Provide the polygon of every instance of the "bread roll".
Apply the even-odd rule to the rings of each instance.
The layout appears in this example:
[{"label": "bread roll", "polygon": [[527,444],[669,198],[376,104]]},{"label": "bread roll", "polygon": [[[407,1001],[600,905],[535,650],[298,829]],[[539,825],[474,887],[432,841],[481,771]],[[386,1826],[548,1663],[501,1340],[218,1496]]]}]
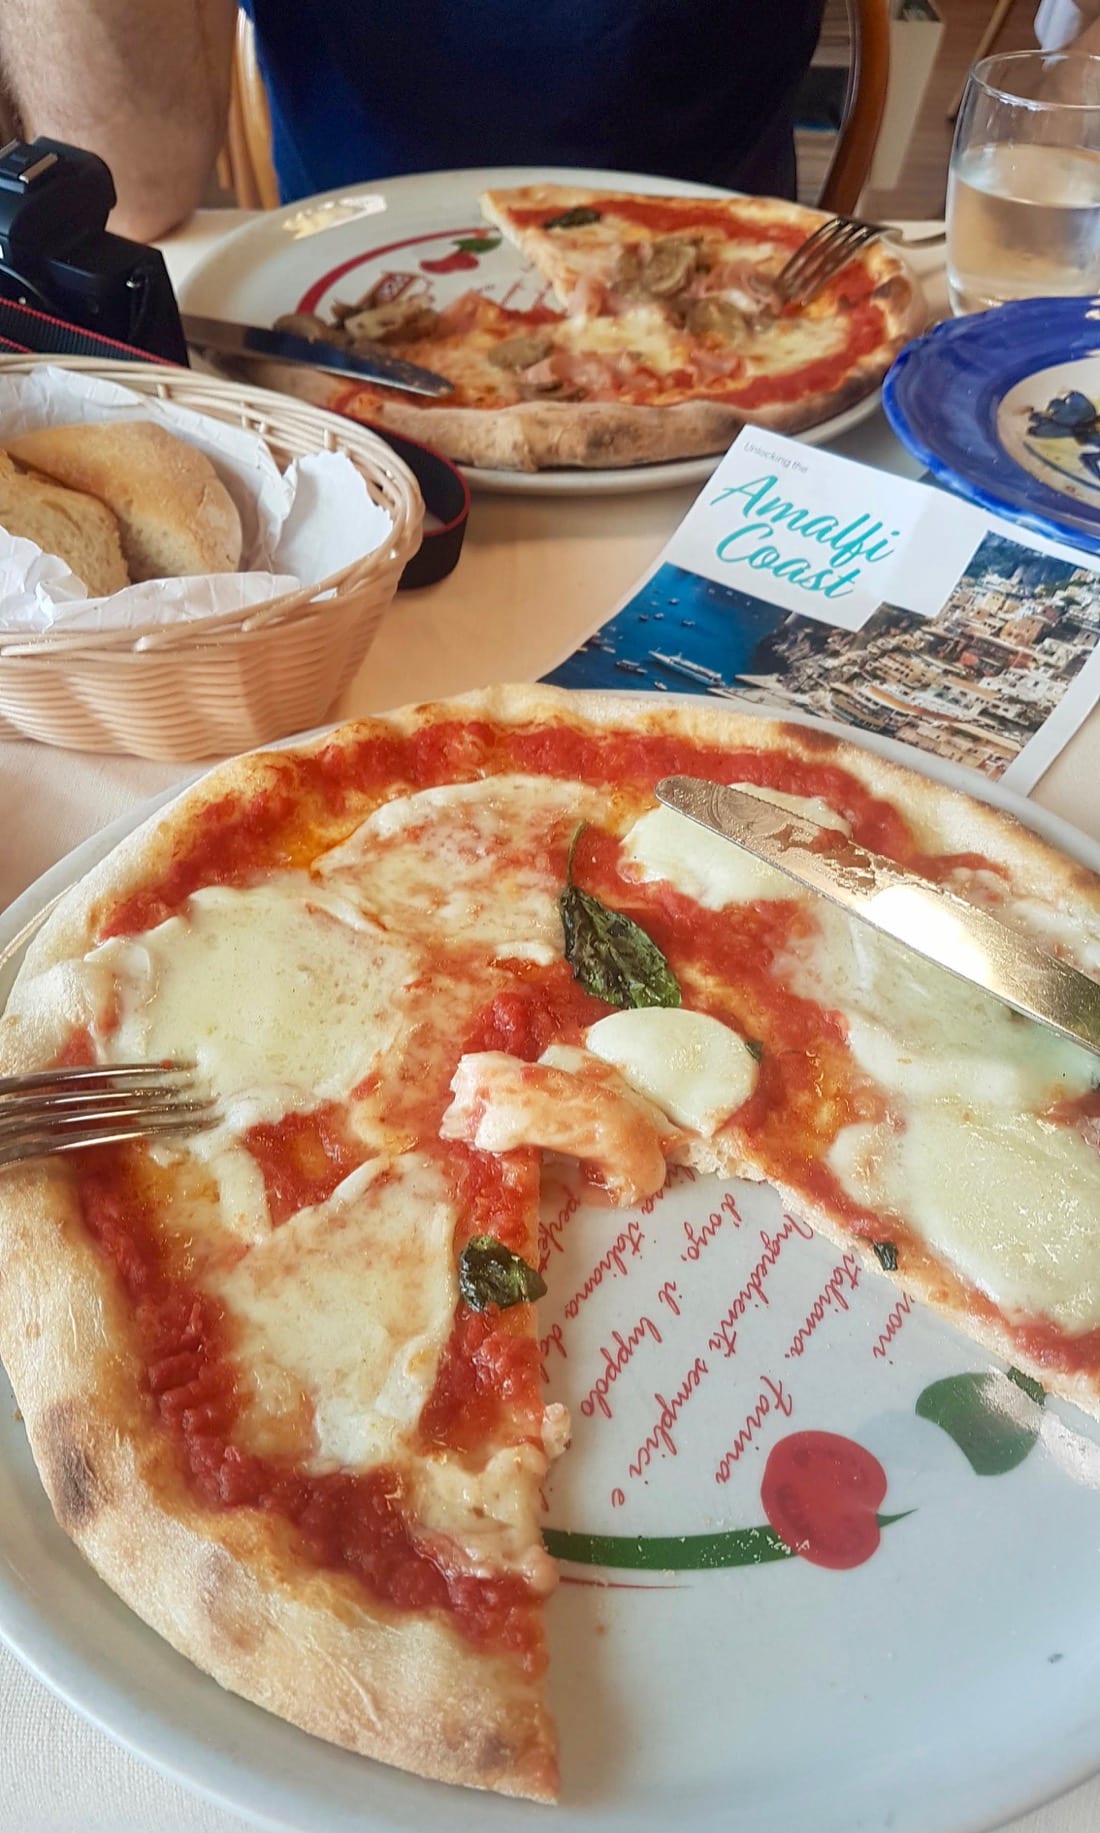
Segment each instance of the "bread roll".
[{"label": "bread roll", "polygon": [[107,505],[118,519],[124,556],[134,581],[238,570],[243,539],[237,509],[206,456],[149,420],[45,428],[9,442],[8,449],[17,460],[72,488],[88,492]]},{"label": "bread roll", "polygon": [[63,487],[44,478],[23,474],[0,452],[0,524],[9,534],[32,541],[46,553],[58,556],[87,587],[92,598],[107,597],[132,583],[122,554],[118,523],[108,508],[95,497]]}]

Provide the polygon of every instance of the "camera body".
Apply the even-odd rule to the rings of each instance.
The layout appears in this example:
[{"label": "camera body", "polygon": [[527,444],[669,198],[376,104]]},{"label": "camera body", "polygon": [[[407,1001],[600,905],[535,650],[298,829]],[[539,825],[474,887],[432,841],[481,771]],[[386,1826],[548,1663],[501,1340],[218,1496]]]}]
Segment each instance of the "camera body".
[{"label": "camera body", "polygon": [[107,232],[104,224],[117,199],[111,171],[97,155],[42,136],[29,145],[15,139],[0,149],[0,296],[96,334],[185,365],[188,357],[173,290],[160,252]]}]

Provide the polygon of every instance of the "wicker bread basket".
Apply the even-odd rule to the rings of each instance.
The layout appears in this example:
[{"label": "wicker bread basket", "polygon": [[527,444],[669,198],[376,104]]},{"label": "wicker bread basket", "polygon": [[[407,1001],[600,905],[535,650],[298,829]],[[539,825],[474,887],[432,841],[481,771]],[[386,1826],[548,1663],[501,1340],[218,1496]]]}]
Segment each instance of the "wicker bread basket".
[{"label": "wicker bread basket", "polygon": [[0,357],[0,373],[26,373],[44,363],[85,372],[262,435],[279,465],[323,449],[343,451],[365,477],[371,496],[390,513],[394,533],[383,548],[313,586],[237,612],[182,623],[108,632],[71,632],[4,639],[0,609],[0,738],[19,735],[73,749],[126,753],[157,760],[191,760],[239,751],[320,724],[359,667],[383,613],[395,595],[402,571],[420,544],[424,506],[412,473],[381,438],[346,419],[269,391],[185,370],[84,358]]}]

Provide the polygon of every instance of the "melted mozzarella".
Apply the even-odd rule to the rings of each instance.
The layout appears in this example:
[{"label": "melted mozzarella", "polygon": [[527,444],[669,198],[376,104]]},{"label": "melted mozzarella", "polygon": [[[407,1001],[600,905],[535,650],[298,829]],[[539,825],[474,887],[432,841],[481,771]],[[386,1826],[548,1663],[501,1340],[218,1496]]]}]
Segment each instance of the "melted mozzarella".
[{"label": "melted mozzarella", "polygon": [[849,836],[852,830],[850,821],[834,810],[823,798],[802,796],[746,782],[740,782],[731,786],[800,815],[819,826],[835,829]]},{"label": "melted mozzarella", "polygon": [[623,840],[622,855],[630,874],[644,882],[665,881],[707,909],[718,910],[734,903],[797,897],[801,892],[789,877],[684,816],[662,806],[638,818]]},{"label": "melted mozzarella", "polygon": [[457,1562],[473,1576],[490,1578],[503,1567],[522,1575],[537,1594],[548,1595],[556,1583],[556,1567],[543,1546],[538,1530],[539,1488],[549,1464],[542,1447],[526,1443],[500,1449],[478,1470],[469,1469],[457,1458],[445,1455],[423,1463],[412,1471],[412,1489],[417,1539],[430,1545],[437,1534],[446,1537],[446,1562],[453,1567]]},{"label": "melted mozzarella", "polygon": [[1026,1115],[941,1102],[911,1110],[903,1128],[893,1133],[862,1125],[842,1130],[831,1150],[829,1163],[851,1195],[875,1209],[898,1212],[956,1270],[1010,1313],[1045,1315],[1072,1333],[1100,1326],[1100,1160],[1076,1130]]},{"label": "melted mozzarella", "polygon": [[690,360],[687,342],[669,323],[660,305],[637,305],[612,317],[569,318],[555,333],[555,347],[581,355],[589,354],[620,358],[628,351],[632,359],[659,374],[686,366]]},{"label": "melted mozzarella", "polygon": [[[792,879],[688,818],[662,806],[638,818],[624,838],[621,854],[639,880],[670,882],[685,895],[709,909],[722,909],[734,903],[796,898],[805,895]],[[740,782],[733,786],[779,805],[815,823],[850,834],[850,823],[820,798],[799,796]]]},{"label": "melted mozzarella", "polygon": [[402,990],[415,973],[414,957],[349,905],[314,887],[304,875],[290,875],[251,889],[212,887],[195,892],[181,913],[140,936],[108,940],[86,958],[89,973],[112,973],[118,1022],[98,1040],[104,1061],[193,1059],[205,1081],[220,1098],[230,1123],[241,1126],[345,1096],[399,1037]]},{"label": "melted mozzarella", "polygon": [[995,913],[1003,920],[1024,931],[1073,962],[1093,978],[1100,978],[1100,916],[1077,905],[1047,905],[1034,898],[1014,898],[996,908]]},{"label": "melted mozzarella", "polygon": [[900,1097],[919,1102],[947,1097],[1016,1109],[1041,1109],[1088,1091],[1095,1079],[1096,1063],[1090,1053],[1016,1014],[997,1000],[820,900],[814,936],[777,964],[777,973],[797,992],[846,1016],[849,1048],[870,1076]]},{"label": "melted mozzarella", "polygon": [[307,1462],[312,1469],[363,1468],[398,1456],[431,1391],[458,1300],[452,1242],[457,1213],[438,1167],[424,1155],[406,1154],[394,1160],[374,1159],[352,1173],[325,1202],[298,1212],[228,1270],[208,1278],[208,1285],[234,1315],[238,1365],[247,1372],[252,1391],[241,1427],[249,1448],[263,1450],[282,1436],[287,1409],[302,1395],[313,1423],[314,1442]]},{"label": "melted mozzarella", "polygon": [[503,1152],[529,1146],[557,1151],[591,1164],[614,1202],[626,1206],[653,1194],[664,1184],[666,1169],[658,1117],[624,1085],[614,1069],[578,1049],[558,1046],[553,1060],[529,1063],[502,1052],[471,1053],[461,1057],[451,1084],[455,1097],[443,1117],[440,1137],[459,1140],[487,1152]]},{"label": "melted mozzarella", "polygon": [[667,1151],[679,1132],[664,1110],[630,1083],[611,1062],[594,1051],[578,1045],[551,1044],[540,1054],[539,1063],[585,1080],[590,1087],[606,1090],[629,1101],[645,1118],[660,1138],[663,1150]]},{"label": "melted mozzarella", "polygon": [[587,1049],[614,1066],[631,1086],[645,1095],[678,1124],[708,1139],[749,1098],[757,1080],[758,1064],[742,1037],[714,1017],[680,1008],[652,1007],[615,1012],[589,1028],[585,1040]]},{"label": "melted mozzarella", "polygon": [[403,1028],[404,989],[415,973],[415,957],[347,903],[298,874],[288,874],[247,890],[215,886],[195,892],[179,915],[138,936],[110,939],[87,956],[82,968],[106,1015],[97,1040],[102,1061],[193,1059],[202,1082],[219,1101],[221,1124],[171,1147],[206,1163],[218,1186],[225,1225],[248,1242],[265,1239],[271,1226],[262,1173],[239,1137],[251,1125],[277,1122],[289,1111],[311,1109],[324,1101],[342,1099],[394,1049]]},{"label": "melted mozzarella", "polygon": [[322,857],[316,868],[327,883],[339,887],[386,927],[411,938],[423,935],[480,949],[491,957],[520,956],[546,963],[561,956],[563,944],[558,898],[562,885],[561,848],[580,821],[599,816],[602,801],[586,785],[518,775],[504,775],[422,791],[387,803],[375,810],[347,840]]},{"label": "melted mozzarella", "polygon": [[210,1132],[196,1135],[176,1145],[160,1148],[165,1159],[171,1153],[178,1158],[188,1155],[205,1163],[217,1185],[221,1225],[247,1242],[255,1243],[266,1239],[271,1232],[272,1226],[263,1172],[256,1159],[238,1140],[234,1132],[226,1127],[218,1127]]}]

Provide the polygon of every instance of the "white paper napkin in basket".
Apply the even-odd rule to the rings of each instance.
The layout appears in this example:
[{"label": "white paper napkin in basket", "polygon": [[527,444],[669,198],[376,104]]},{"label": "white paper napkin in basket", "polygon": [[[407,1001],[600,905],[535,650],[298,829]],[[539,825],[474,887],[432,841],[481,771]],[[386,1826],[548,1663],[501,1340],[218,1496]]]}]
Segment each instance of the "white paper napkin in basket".
[{"label": "white paper napkin in basket", "polygon": [[372,499],[363,476],[343,453],[322,451],[294,461],[283,474],[259,435],[171,403],[139,395],[117,383],[45,365],[25,374],[0,374],[0,444],[42,427],[94,422],[152,421],[183,438],[209,458],[239,511],[244,539],[240,572],[144,582],[107,598],[94,599],[61,560],[0,529],[0,634],[122,629],[232,613],[318,582],[381,547],[393,530],[389,513]]}]

